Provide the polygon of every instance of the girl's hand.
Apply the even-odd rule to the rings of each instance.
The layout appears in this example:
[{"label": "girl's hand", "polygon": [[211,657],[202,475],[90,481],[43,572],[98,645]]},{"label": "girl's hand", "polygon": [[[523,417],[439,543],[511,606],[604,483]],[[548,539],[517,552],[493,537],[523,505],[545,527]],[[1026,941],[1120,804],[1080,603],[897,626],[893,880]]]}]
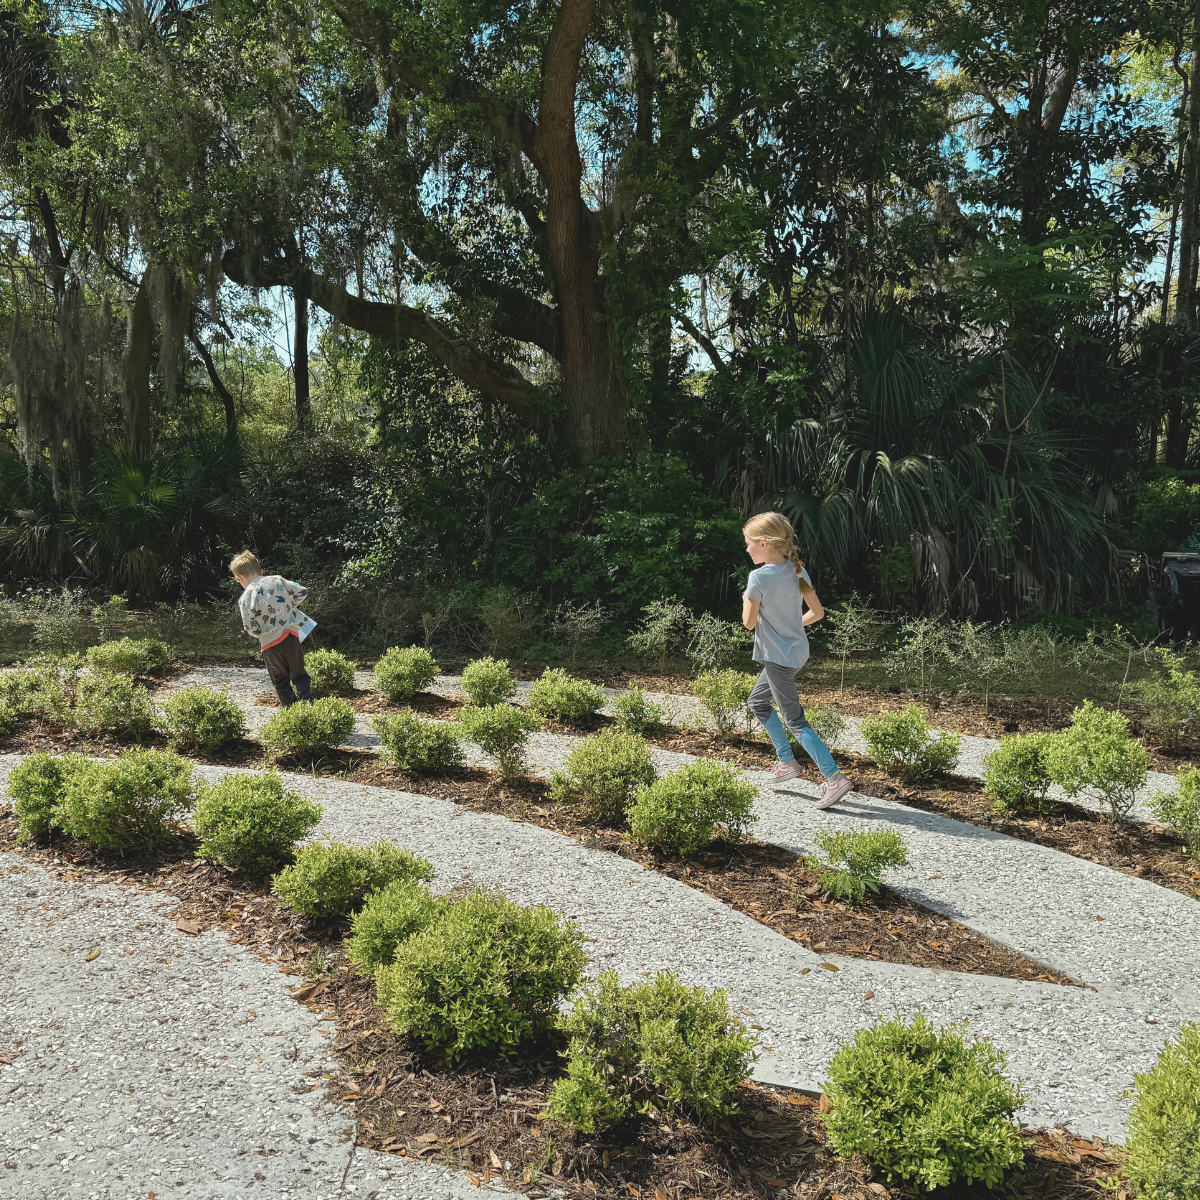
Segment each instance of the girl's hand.
[{"label": "girl's hand", "polygon": [[802,618],[803,625],[807,627],[821,620],[825,616],[825,611],[814,591],[812,598],[806,598],[806,603],[808,607]]},{"label": "girl's hand", "polygon": [[760,601],[744,597],[743,604],[742,622],[745,628],[752,631],[755,629],[760,611]]}]

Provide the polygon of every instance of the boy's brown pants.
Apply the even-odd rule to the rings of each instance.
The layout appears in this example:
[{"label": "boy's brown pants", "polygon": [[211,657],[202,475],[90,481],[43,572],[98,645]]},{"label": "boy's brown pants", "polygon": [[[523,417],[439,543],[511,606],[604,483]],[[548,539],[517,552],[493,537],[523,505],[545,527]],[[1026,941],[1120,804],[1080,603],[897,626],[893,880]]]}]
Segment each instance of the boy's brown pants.
[{"label": "boy's brown pants", "polygon": [[288,707],[297,700],[292,687],[293,682],[300,701],[312,700],[310,678],[305,669],[303,644],[295,634],[288,634],[281,641],[270,647],[262,650],[263,660],[282,707]]}]

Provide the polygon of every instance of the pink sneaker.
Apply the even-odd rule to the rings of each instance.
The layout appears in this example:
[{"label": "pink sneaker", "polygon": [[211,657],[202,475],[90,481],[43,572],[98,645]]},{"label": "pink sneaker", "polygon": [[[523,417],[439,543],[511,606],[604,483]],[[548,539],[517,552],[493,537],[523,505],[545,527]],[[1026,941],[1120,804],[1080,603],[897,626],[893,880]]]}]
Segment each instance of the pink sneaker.
[{"label": "pink sneaker", "polygon": [[827,809],[838,803],[842,799],[852,790],[852,782],[843,777],[833,777],[827,780],[821,795],[814,805],[818,809]]},{"label": "pink sneaker", "polygon": [[775,781],[780,782],[794,778],[799,777],[801,773],[800,768],[795,759],[788,762],[778,762],[773,770],[773,777]]}]

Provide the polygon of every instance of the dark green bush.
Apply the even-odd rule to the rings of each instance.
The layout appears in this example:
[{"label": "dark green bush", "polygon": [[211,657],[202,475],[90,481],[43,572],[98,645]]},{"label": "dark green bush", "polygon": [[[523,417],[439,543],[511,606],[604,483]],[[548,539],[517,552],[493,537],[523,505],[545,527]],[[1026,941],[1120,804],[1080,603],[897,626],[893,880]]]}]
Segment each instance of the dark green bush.
[{"label": "dark green bush", "polygon": [[323,696],[348,693],[354,690],[355,663],[336,650],[322,649],[306,653],[304,662],[306,671],[309,675],[314,696]]},{"label": "dark green bush", "polygon": [[368,972],[393,963],[397,946],[429,927],[446,911],[451,901],[435,894],[414,880],[403,880],[392,883],[368,896],[364,906],[351,917],[352,936],[346,941],[347,957]]},{"label": "dark green bush", "polygon": [[86,653],[88,665],[95,671],[106,671],[133,676],[142,675],[166,665],[171,659],[170,649],[163,642],[153,639],[133,639],[124,637],[117,640],[104,642],[91,646]]},{"label": "dark green bush", "polygon": [[91,734],[107,732],[140,738],[152,730],[157,722],[157,717],[148,691],[128,676],[106,672],[80,676],[76,691],[76,703],[71,715],[74,724],[82,733]]},{"label": "dark green bush", "polygon": [[918,1190],[938,1188],[959,1181],[997,1187],[1008,1169],[1021,1165],[1024,1155],[1019,1129],[1010,1118],[1025,1100],[1022,1089],[1004,1077],[1005,1056],[986,1040],[967,1045],[959,1028],[934,1029],[920,1012],[910,1024],[898,1017],[858,1031],[852,1042],[843,1045],[832,1058],[825,1090],[832,1107],[824,1116],[830,1143],[840,1155],[860,1154],[892,1180],[898,1178]]},{"label": "dark green bush", "polygon": [[453,904],[435,923],[397,946],[393,963],[379,968],[376,974],[377,998],[393,1025],[430,1048],[438,1048],[455,1058],[474,1050],[511,1051],[550,1024],[558,1001],[577,987],[585,961],[582,931],[571,922],[562,922],[548,907],[524,908],[496,893],[479,891]]},{"label": "dark green bush", "polygon": [[529,708],[545,718],[567,723],[579,722],[599,710],[604,705],[604,695],[600,688],[588,681],[574,678],[560,668],[547,668],[534,684],[529,694]]},{"label": "dark green bush", "polygon": [[29,756],[16,765],[9,775],[8,794],[13,800],[18,823],[18,841],[22,843],[43,835],[59,824],[57,812],[68,775],[77,770],[80,764],[87,761],[82,756],[69,754],[61,756],[44,753]]},{"label": "dark green bush", "polygon": [[731,840],[740,838],[752,822],[757,789],[724,763],[701,760],[673,771],[640,790],[629,814],[630,829],[639,840],[664,852],[686,857],[708,844],[718,825],[724,825]]},{"label": "dark green bush", "polygon": [[201,840],[197,855],[219,862],[231,870],[259,876],[275,871],[291,860],[294,844],[320,822],[321,806],[293,792],[286,792],[280,775],[272,772],[267,774],[230,774],[214,786],[201,785],[192,820],[194,831]]},{"label": "dark green bush", "polygon": [[459,723],[465,737],[495,759],[501,776],[505,781],[517,778],[524,771],[524,755],[530,734],[541,727],[541,721],[535,713],[507,704],[498,704],[481,708],[469,707],[460,710]]},{"label": "dark green bush", "polygon": [[368,895],[394,882],[401,881],[427,882],[433,878],[433,869],[427,861],[385,841],[380,841],[366,848],[331,842],[319,842],[305,847],[296,854],[295,862],[278,873],[273,879],[273,890],[285,905],[314,921],[338,921],[361,908]]},{"label": "dark green bush", "polygon": [[470,661],[462,672],[462,686],[474,707],[487,707],[505,702],[517,692],[517,685],[510,671],[507,660],[497,660],[491,656]]},{"label": "dark green bush", "polygon": [[1196,863],[1200,865],[1200,769],[1189,767],[1179,773],[1177,777],[1178,790],[1170,793],[1158,792],[1149,803],[1149,807],[1154,816],[1185,844]]},{"label": "dark green bush", "polygon": [[228,692],[202,686],[194,686],[175,692],[162,703],[159,727],[173,748],[197,748],[209,751],[217,751],[229,742],[242,738],[246,731],[245,718],[241,708]]},{"label": "dark green bush", "polygon": [[373,718],[372,727],[380,738],[385,758],[401,770],[410,773],[442,774],[462,765],[463,757],[459,731],[452,723],[423,720],[410,711],[392,715],[382,714]]},{"label": "dark green bush", "polygon": [[617,972],[609,970],[576,998],[572,1011],[558,1022],[569,1037],[567,1076],[556,1083],[550,1096],[549,1113],[587,1133],[594,1133],[626,1117],[639,1103],[664,1104],[669,1113],[684,1108],[709,1124],[736,1111],[736,1092],[754,1061],[755,1040],[730,1013],[725,992],[685,986],[672,972],[660,972],[654,981],[622,987]]},{"label": "dark green bush", "polygon": [[1047,751],[1055,735],[1047,732],[1003,737],[997,749],[986,756],[983,765],[984,790],[997,810],[1019,813],[1042,813],[1047,805],[1047,795],[1052,782],[1046,763]]},{"label": "dark green bush", "polygon": [[839,899],[854,903],[861,901],[868,890],[878,892],[883,872],[887,869],[907,865],[907,851],[901,836],[893,830],[858,831],[848,830],[839,832],[821,831],[814,839],[817,846],[826,853],[826,859],[807,858],[808,865],[817,870],[819,882],[827,893]]},{"label": "dark green bush", "polygon": [[958,763],[961,739],[957,733],[943,732],[934,737],[923,709],[919,705],[909,704],[901,711],[861,721],[860,730],[867,744],[869,754],[883,770],[908,782],[917,782],[933,775],[951,771]]},{"label": "dark green bush", "polygon": [[590,820],[605,824],[621,824],[639,789],[653,782],[657,775],[647,745],[639,736],[617,730],[608,730],[586,738],[572,749],[566,760],[564,772],[553,773],[551,794],[558,802],[577,799],[585,802]]},{"label": "dark green bush", "polygon": [[329,752],[343,743],[353,730],[355,721],[354,711],[345,699],[327,697],[307,703],[298,702],[281,709],[266,722],[259,738],[270,756],[277,758],[289,753],[320,754]]},{"label": "dark green bush", "polygon": [[393,701],[407,700],[427,687],[438,676],[438,667],[432,655],[421,647],[392,647],[376,663],[375,676],[377,687]]}]

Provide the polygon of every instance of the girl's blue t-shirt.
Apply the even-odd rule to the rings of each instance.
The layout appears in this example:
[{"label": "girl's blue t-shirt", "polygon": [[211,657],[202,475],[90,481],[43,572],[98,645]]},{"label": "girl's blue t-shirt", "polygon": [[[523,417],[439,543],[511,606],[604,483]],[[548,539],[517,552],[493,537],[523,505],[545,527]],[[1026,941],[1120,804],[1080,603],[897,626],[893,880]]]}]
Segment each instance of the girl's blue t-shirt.
[{"label": "girl's blue t-shirt", "polygon": [[[744,597],[761,603],[755,631],[753,660],[759,663],[772,663],[799,670],[806,663],[810,652],[809,643],[803,621],[804,606],[795,569],[789,561],[778,564],[764,564],[751,571]],[[807,582],[811,582],[805,570],[802,575]]]}]

